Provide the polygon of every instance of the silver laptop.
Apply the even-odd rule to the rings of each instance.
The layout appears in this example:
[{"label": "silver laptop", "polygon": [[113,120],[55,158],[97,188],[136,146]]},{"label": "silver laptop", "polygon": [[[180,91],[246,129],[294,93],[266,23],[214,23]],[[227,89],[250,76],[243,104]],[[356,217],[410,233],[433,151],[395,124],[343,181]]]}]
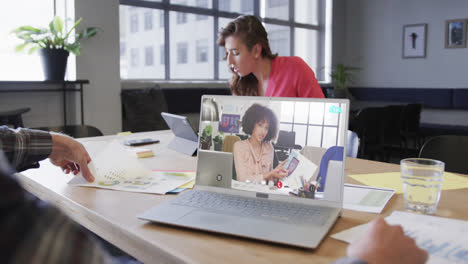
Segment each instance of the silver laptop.
[{"label": "silver laptop", "polygon": [[[345,99],[278,98],[261,97],[219,96],[207,95],[202,98],[215,103],[218,111],[217,119],[209,121],[200,121],[200,136],[204,129],[210,131],[212,140],[219,135],[216,141],[199,145],[196,182],[194,189],[183,193],[172,199],[149,210],[138,217],[150,221],[278,243],[308,248],[316,248],[327,234],[341,214],[343,199],[346,135],[348,124],[349,101]],[[280,132],[289,132],[294,139],[294,146],[287,147],[276,140]],[[207,107],[214,107],[212,103]]]}]

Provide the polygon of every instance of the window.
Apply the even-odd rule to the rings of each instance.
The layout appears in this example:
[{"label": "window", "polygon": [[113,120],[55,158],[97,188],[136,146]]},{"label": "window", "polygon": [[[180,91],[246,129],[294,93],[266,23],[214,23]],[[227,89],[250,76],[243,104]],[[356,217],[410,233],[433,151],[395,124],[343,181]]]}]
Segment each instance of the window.
[{"label": "window", "polygon": [[135,33],[138,32],[138,16],[137,14],[133,14],[131,15],[130,24],[130,31],[131,33]]},{"label": "window", "polygon": [[164,28],[164,12],[162,9],[159,13],[159,19],[160,17],[159,23],[161,28]]},{"label": "window", "polygon": [[229,0],[219,0],[218,7],[219,5],[219,10],[224,11],[231,11],[230,7],[231,5],[231,1]]},{"label": "window", "polygon": [[151,46],[147,47],[145,47],[145,66],[152,66],[153,64],[153,47]]},{"label": "window", "polygon": [[[272,51],[282,56],[299,56],[311,67],[319,81],[329,81],[329,75],[331,60],[331,13],[332,0],[294,0],[293,5],[290,0],[153,0],[121,0],[120,11],[120,41],[125,43],[127,56],[121,56],[121,79],[155,78],[169,80],[191,80],[195,79],[212,80],[226,80],[233,76],[224,59],[224,49],[217,46],[216,41],[219,30],[240,14],[251,14],[260,18],[267,31]],[[131,48],[136,48],[145,53],[145,46],[153,46],[153,67],[141,67],[146,65],[146,53],[141,54],[145,60],[141,62],[139,67],[132,68]],[[143,19],[143,32],[138,34],[138,38],[132,37],[132,33],[138,32],[139,18]],[[290,11],[290,5],[295,9]],[[304,127],[308,134],[309,129]],[[159,26],[153,25],[158,22]],[[147,74],[144,69],[148,70]]]},{"label": "window", "polygon": [[144,28],[146,31],[151,30],[152,30],[153,26],[153,16],[151,11],[146,11],[144,15]]},{"label": "window", "polygon": [[188,44],[184,42],[185,43],[177,43],[177,63],[180,64],[186,64],[187,62],[187,56],[188,50],[187,52],[188,46]]},{"label": "window", "polygon": [[160,64],[163,65],[165,64],[165,46],[164,44],[160,46]]},{"label": "window", "polygon": [[[38,53],[29,54],[26,52],[18,53],[14,51],[15,46],[22,43],[15,35],[10,33],[12,29],[25,25],[30,25],[43,27],[47,27],[53,16],[54,9],[54,5],[53,1],[40,1],[17,0],[13,1],[3,1],[2,5],[0,29],[0,80],[40,80],[44,78],[41,65],[40,57]],[[71,68],[69,63],[67,72],[75,74],[73,71],[68,71]]]},{"label": "window", "polygon": [[253,3],[255,3],[251,0],[241,0],[241,11],[244,12],[249,12],[253,11]]},{"label": "window", "polygon": [[326,104],[315,102],[311,103],[305,102],[282,102],[281,108],[282,108],[280,120],[280,130],[295,132],[295,144],[303,146],[307,145],[325,148],[339,144],[338,126],[343,124],[343,120],[341,112],[338,112],[333,109],[341,109],[341,105],[337,103],[326,103]]},{"label": "window", "polygon": [[[207,8],[208,6],[208,0],[196,0],[196,6],[198,7]],[[204,20],[208,19],[208,16],[202,15],[196,15],[196,20]]]},{"label": "window", "polygon": [[197,40],[196,45],[196,62],[198,63],[207,62],[208,60],[208,41],[205,39],[201,40]]},{"label": "window", "polygon": [[126,55],[126,51],[125,42],[120,42],[120,56],[123,57]]},{"label": "window", "polygon": [[138,50],[137,48],[132,48],[131,51],[131,57],[130,59],[132,68],[133,67],[137,67],[139,63]]},{"label": "window", "polygon": [[289,0],[266,0],[268,1],[268,5],[270,8],[275,7],[283,7],[288,5],[289,4]]},{"label": "window", "polygon": [[183,24],[187,23],[187,15],[186,13],[178,12],[177,13],[177,24]]}]

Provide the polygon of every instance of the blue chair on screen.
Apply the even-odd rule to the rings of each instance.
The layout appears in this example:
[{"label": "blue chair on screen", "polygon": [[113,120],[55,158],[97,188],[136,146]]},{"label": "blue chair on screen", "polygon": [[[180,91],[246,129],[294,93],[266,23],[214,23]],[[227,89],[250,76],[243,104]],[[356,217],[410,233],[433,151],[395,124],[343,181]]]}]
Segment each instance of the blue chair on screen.
[{"label": "blue chair on screen", "polygon": [[322,192],[324,191],[327,174],[328,169],[328,165],[330,160],[343,161],[343,156],[344,148],[341,146],[333,146],[327,149],[327,150],[322,157],[320,164],[320,169],[317,178],[320,186],[317,190],[318,192]]}]

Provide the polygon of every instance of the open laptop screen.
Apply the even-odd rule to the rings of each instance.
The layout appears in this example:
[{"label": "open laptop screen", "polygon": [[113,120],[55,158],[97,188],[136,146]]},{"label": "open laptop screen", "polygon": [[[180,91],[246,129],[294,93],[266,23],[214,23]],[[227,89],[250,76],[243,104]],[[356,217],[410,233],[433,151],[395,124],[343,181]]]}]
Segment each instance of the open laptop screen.
[{"label": "open laptop screen", "polygon": [[[333,99],[281,98],[225,96],[204,96],[202,102],[202,113],[208,109],[217,109],[217,113],[209,120],[200,120],[200,139],[197,184],[264,193],[333,201],[342,201],[342,196],[346,131],[347,132],[348,100]],[[215,173],[200,173],[200,170],[208,170],[213,167],[210,163],[216,162],[221,163],[227,159],[231,161],[223,164],[233,164],[232,175],[227,183],[219,184],[220,176]]]}]

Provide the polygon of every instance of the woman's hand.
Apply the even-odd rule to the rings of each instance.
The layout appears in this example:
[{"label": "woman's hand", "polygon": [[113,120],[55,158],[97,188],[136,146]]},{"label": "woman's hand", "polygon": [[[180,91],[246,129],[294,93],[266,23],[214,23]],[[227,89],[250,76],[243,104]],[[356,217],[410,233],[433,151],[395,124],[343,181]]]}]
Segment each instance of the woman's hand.
[{"label": "woman's hand", "polygon": [[286,171],[284,167],[287,161],[287,160],[282,161],[277,167],[264,176],[264,180],[270,180],[275,181],[283,179],[284,177],[288,176],[288,172]]}]

